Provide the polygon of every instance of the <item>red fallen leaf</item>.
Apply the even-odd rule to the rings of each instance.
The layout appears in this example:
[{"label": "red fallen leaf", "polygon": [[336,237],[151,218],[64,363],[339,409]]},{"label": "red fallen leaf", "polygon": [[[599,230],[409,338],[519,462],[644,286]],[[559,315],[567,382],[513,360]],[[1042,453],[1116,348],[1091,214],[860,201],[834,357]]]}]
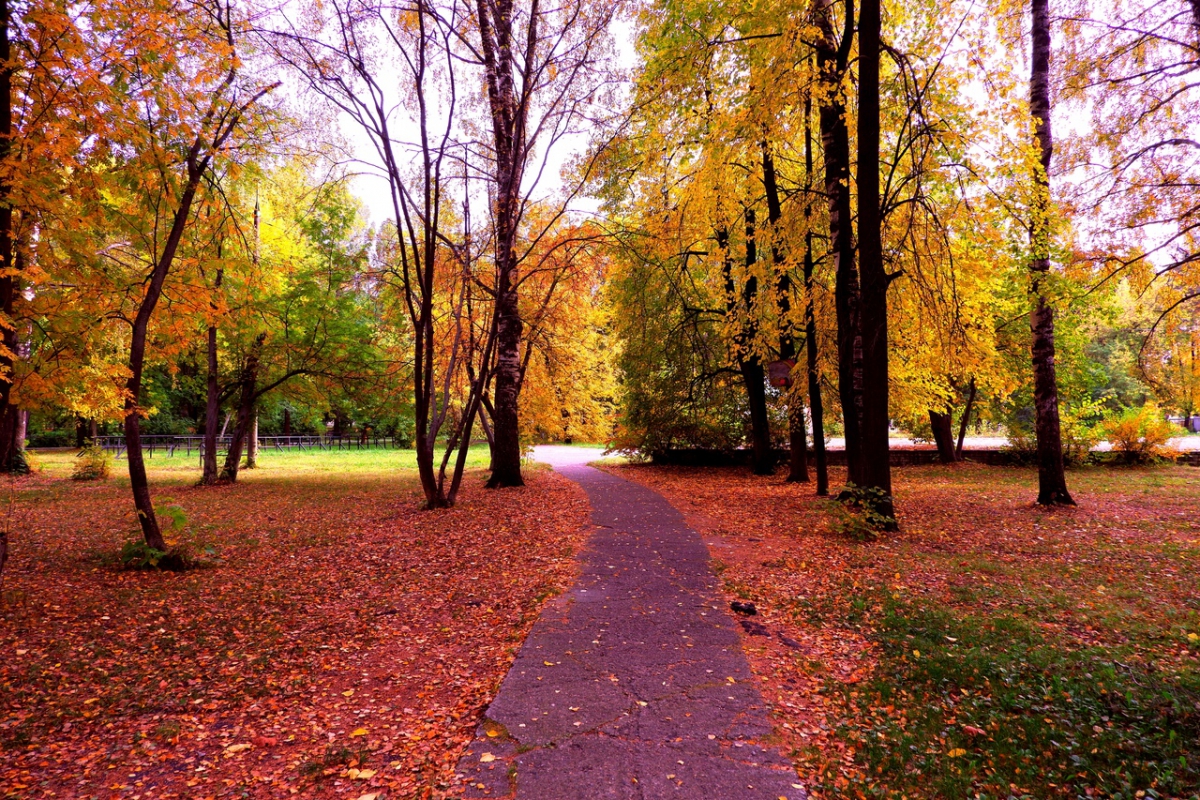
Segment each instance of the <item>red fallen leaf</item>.
[{"label": "red fallen leaf", "polygon": [[980,728],[970,725],[963,725],[962,728],[965,732],[972,735],[979,736],[986,735],[986,731]]},{"label": "red fallen leaf", "polygon": [[[545,598],[566,586],[575,565],[571,557],[586,536],[588,507],[581,488],[554,473],[530,473],[522,491],[491,493],[472,480],[455,508],[431,515],[418,509],[421,498],[410,469],[364,477],[359,472],[313,482],[257,481],[213,491],[177,487],[183,505],[223,554],[223,565],[182,575],[124,573],[81,556],[94,550],[116,550],[131,528],[127,494],[116,483],[84,488],[47,472],[21,479],[15,491],[30,527],[14,556],[4,588],[30,600],[17,625],[0,624],[0,654],[62,652],[52,660],[0,657],[0,680],[6,715],[34,745],[0,756],[0,787],[30,787],[61,796],[113,796],[131,791],[115,775],[139,772],[156,797],[199,798],[223,796],[233,786],[260,785],[262,797],[331,797],[349,768],[378,770],[369,780],[388,796],[432,800],[462,796],[452,786],[458,760]],[[261,514],[266,510],[280,521],[262,537]],[[179,765],[203,758],[210,763],[200,773]],[[81,557],[52,558],[51,543]],[[101,616],[124,620],[120,627],[101,627]],[[361,726],[370,737],[350,737]]]}]

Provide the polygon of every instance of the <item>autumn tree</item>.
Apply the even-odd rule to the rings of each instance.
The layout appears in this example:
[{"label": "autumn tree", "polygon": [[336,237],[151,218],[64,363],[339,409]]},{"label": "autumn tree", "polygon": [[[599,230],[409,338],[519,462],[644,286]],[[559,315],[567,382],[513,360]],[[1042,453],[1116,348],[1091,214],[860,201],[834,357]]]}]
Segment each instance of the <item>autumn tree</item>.
[{"label": "autumn tree", "polygon": [[1055,366],[1054,310],[1045,291],[1050,271],[1051,209],[1049,174],[1053,152],[1050,83],[1051,53],[1051,28],[1049,0],[1032,0],[1032,46],[1030,84],[1030,112],[1033,118],[1038,157],[1032,180],[1036,189],[1030,224],[1032,312],[1031,316],[1034,389],[1039,475],[1038,503],[1046,505],[1075,504],[1067,489],[1063,460],[1058,390]]},{"label": "autumn tree", "polygon": [[[314,7],[300,19],[283,18],[277,27],[261,32],[266,44],[311,90],[349,118],[369,138],[388,189],[393,215],[375,251],[374,280],[394,293],[410,339],[418,472],[428,508],[452,506],[460,485],[466,453],[486,382],[490,379],[491,341],[480,347],[460,347],[474,332],[473,326],[463,324],[467,301],[475,287],[478,250],[469,244],[469,214],[456,215],[452,186],[463,177],[464,149],[457,136],[461,129],[461,67],[455,45],[461,27],[468,24],[469,9],[455,3],[443,7],[419,1],[397,8],[383,4]],[[464,358],[477,361],[463,412],[451,420],[449,403],[466,370]],[[440,467],[435,464],[435,449],[447,423],[454,423]],[[450,453],[460,451],[448,476]],[[390,72],[398,70],[398,84]]]},{"label": "autumn tree", "polygon": [[[220,2],[208,5],[164,5],[137,11],[137,20],[114,17],[101,19],[113,36],[129,37],[130,61],[117,65],[116,80],[128,86],[130,100],[137,111],[121,143],[128,155],[119,167],[120,203],[110,210],[133,224],[127,254],[129,262],[141,264],[144,291],[136,303],[130,333],[124,424],[131,486],[143,535],[150,548],[167,550],[152,503],[140,439],[140,420],[145,412],[140,403],[150,324],[192,217],[194,206],[215,160],[226,157],[248,112],[272,88],[241,78],[236,45],[240,22],[235,19],[233,8]],[[152,217],[144,217],[137,212],[138,206],[154,210]]]},{"label": "autumn tree", "polygon": [[[483,151],[491,187],[496,339],[493,402],[492,487],[521,485],[519,399],[522,383],[522,336],[524,325],[520,309],[520,268],[548,228],[543,225],[529,225],[527,213],[548,155],[562,147],[561,140],[580,129],[596,112],[595,101],[606,96],[609,27],[620,4],[597,4],[574,0],[547,7],[538,0],[477,0],[471,33],[463,38],[472,58],[482,67],[491,137]],[[564,212],[590,170],[585,163],[546,222],[553,225]]]}]

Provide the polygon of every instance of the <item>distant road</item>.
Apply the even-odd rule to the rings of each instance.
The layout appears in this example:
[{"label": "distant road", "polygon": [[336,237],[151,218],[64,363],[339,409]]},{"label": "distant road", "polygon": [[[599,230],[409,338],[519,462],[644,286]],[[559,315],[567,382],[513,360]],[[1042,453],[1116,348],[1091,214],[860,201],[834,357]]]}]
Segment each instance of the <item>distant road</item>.
[{"label": "distant road", "polygon": [[[1009,443],[1006,437],[967,436],[964,441],[964,449],[971,450],[993,450],[1005,447]],[[1200,436],[1186,436],[1170,439],[1170,447],[1182,452],[1200,451]],[[910,438],[902,437],[894,437],[889,440],[892,447],[901,448],[934,448],[932,442],[917,442]],[[844,449],[844,439],[840,437],[827,438],[827,448],[837,450]],[[1111,445],[1107,442],[1102,442],[1093,449],[1100,451],[1106,451],[1111,450]]]}]

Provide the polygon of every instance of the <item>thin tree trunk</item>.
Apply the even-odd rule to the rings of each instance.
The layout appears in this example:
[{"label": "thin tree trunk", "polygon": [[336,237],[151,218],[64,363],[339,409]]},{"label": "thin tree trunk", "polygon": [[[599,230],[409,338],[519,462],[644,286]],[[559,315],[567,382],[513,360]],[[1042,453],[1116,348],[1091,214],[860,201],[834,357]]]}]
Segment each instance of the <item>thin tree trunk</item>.
[{"label": "thin tree trunk", "polygon": [[239,380],[240,386],[239,398],[233,434],[221,474],[221,479],[230,482],[236,482],[244,443],[249,431],[253,419],[260,357],[266,334],[259,334],[247,355]]},{"label": "thin tree trunk", "polygon": [[965,438],[976,395],[976,386],[975,377],[970,378],[968,394],[959,427],[957,443],[955,450],[955,455],[957,460],[962,460]]},{"label": "thin tree trunk", "polygon": [[[777,274],[777,293],[780,317],[779,356],[781,360],[794,362],[796,355],[795,343],[790,326],[792,283],[784,262],[784,257],[780,242],[781,235],[779,225],[782,215],[781,203],[774,163],[768,144],[765,140],[762,144],[763,158],[763,180],[768,210],[768,219],[771,231],[772,262]],[[802,393],[799,386],[789,386],[786,393],[788,410],[789,460],[788,482],[809,482],[807,448]]]},{"label": "thin tree trunk", "polygon": [[771,475],[774,470],[774,459],[772,451],[766,400],[766,375],[761,359],[753,350],[757,333],[757,325],[753,315],[758,291],[758,282],[752,271],[757,262],[757,240],[755,211],[748,207],[745,211],[745,261],[747,272],[742,294],[742,309],[746,316],[746,323],[742,330],[742,340],[739,349],[740,369],[747,393],[751,416],[753,461],[752,468],[755,475]]},{"label": "thin tree trunk", "polygon": [[180,243],[203,171],[191,163],[188,168],[188,178],[162,252],[151,274],[146,292],[132,326],[129,361],[130,375],[128,380],[124,422],[127,456],[131,488],[141,529],[148,546],[164,552],[166,547],[153,507],[140,437],[140,410],[141,388],[149,321],[162,293],[163,285]]},{"label": "thin tree trunk", "polygon": [[948,413],[935,411],[930,409],[928,413],[934,439],[941,463],[946,464],[954,463],[957,459],[956,457],[953,436],[952,416]]},{"label": "thin tree trunk", "polygon": [[1030,107],[1035,125],[1035,134],[1040,153],[1040,167],[1033,176],[1036,192],[1030,228],[1033,308],[1031,315],[1035,418],[1039,473],[1038,503],[1044,505],[1075,505],[1066,485],[1062,448],[1055,356],[1054,310],[1043,291],[1045,280],[1050,270],[1050,199],[1049,172],[1053,151],[1049,82],[1051,47],[1049,0],[1032,0],[1032,49],[1030,91]]},{"label": "thin tree trunk", "polygon": [[[880,106],[879,85],[881,12],[880,0],[862,0],[859,33],[860,65],[859,69],[858,162],[859,235],[862,300],[860,321],[863,347],[862,367],[863,381],[863,426],[862,430],[863,486],[881,491],[884,495],[875,503],[878,514],[894,519],[889,448],[889,400],[887,306],[888,277],[883,264],[879,171],[880,131]],[[889,530],[895,527],[894,522],[885,525]]]},{"label": "thin tree trunk", "polygon": [[813,153],[811,123],[811,97],[805,97],[805,145],[806,187],[805,210],[806,225],[804,262],[805,300],[805,325],[808,390],[817,478],[816,495],[828,496],[828,469],[823,422],[823,403],[819,364],[817,331],[815,318],[813,233],[811,224],[812,208]]},{"label": "thin tree trunk", "polygon": [[[0,180],[0,270],[0,311],[5,321],[2,337],[4,352],[0,354],[0,471],[11,471],[19,468],[19,457],[16,443],[17,411],[11,399],[15,375],[14,356],[19,345],[14,317],[14,304],[19,291],[20,266],[14,234],[14,216],[11,204],[12,189],[8,177],[10,170],[5,169]],[[12,113],[12,81],[13,71],[9,29],[11,21],[8,0],[0,0],[0,162],[7,162],[11,154],[11,144],[13,136]]]},{"label": "thin tree trunk", "polygon": [[256,406],[253,416],[249,438],[245,468],[248,469],[256,469],[259,450],[259,414]]},{"label": "thin tree trunk", "polygon": [[[203,465],[201,484],[206,485],[215,485],[219,480],[217,449],[217,427],[220,414],[220,399],[218,365],[218,332],[215,322],[207,327],[207,362],[205,430]],[[223,278],[223,270],[218,268],[215,280],[214,291],[219,291]],[[212,310],[216,312],[215,302]]]},{"label": "thin tree trunk", "polygon": [[862,382],[861,363],[862,345],[859,323],[860,288],[855,258],[850,189],[850,147],[844,100],[841,95],[842,79],[847,69],[853,33],[853,1],[847,0],[845,7],[845,23],[840,44],[834,33],[832,0],[823,0],[817,21],[821,33],[817,45],[818,66],[825,91],[818,115],[825,161],[825,192],[829,205],[829,232],[835,271],[835,303],[837,326],[839,397],[841,401],[849,483],[862,486],[864,479],[861,436],[862,418]]}]

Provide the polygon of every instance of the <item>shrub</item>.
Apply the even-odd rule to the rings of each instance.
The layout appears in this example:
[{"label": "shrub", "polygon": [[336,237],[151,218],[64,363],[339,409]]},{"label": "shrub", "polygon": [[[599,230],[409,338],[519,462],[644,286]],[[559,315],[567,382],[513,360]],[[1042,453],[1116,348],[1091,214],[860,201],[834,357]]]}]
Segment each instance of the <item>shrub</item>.
[{"label": "shrub", "polygon": [[1174,426],[1166,420],[1156,406],[1148,404],[1138,408],[1128,408],[1103,423],[1101,427],[1104,435],[1126,463],[1135,464],[1144,464],[1172,455],[1167,441],[1177,432]]},{"label": "shrub", "polygon": [[71,476],[73,480],[85,481],[106,479],[111,475],[112,456],[99,445],[90,443],[78,452]]},{"label": "shrub", "polygon": [[[170,545],[166,552],[149,546],[140,534],[124,543],[118,556],[123,568],[133,570],[150,569],[182,571],[202,566],[207,563],[204,557],[197,558],[187,546],[182,544]],[[169,499],[164,497],[161,505],[156,507],[155,512],[159,519],[164,535],[173,532],[177,534],[183,533],[187,525],[187,518],[182,508]],[[205,548],[204,555],[210,557],[213,553],[211,548]]]},{"label": "shrub", "polygon": [[838,533],[859,541],[874,541],[878,539],[880,532],[895,526],[896,521],[894,517],[884,514],[880,509],[887,495],[882,490],[876,487],[860,487],[848,482],[838,497],[840,506],[835,506],[836,511],[834,525]]}]

